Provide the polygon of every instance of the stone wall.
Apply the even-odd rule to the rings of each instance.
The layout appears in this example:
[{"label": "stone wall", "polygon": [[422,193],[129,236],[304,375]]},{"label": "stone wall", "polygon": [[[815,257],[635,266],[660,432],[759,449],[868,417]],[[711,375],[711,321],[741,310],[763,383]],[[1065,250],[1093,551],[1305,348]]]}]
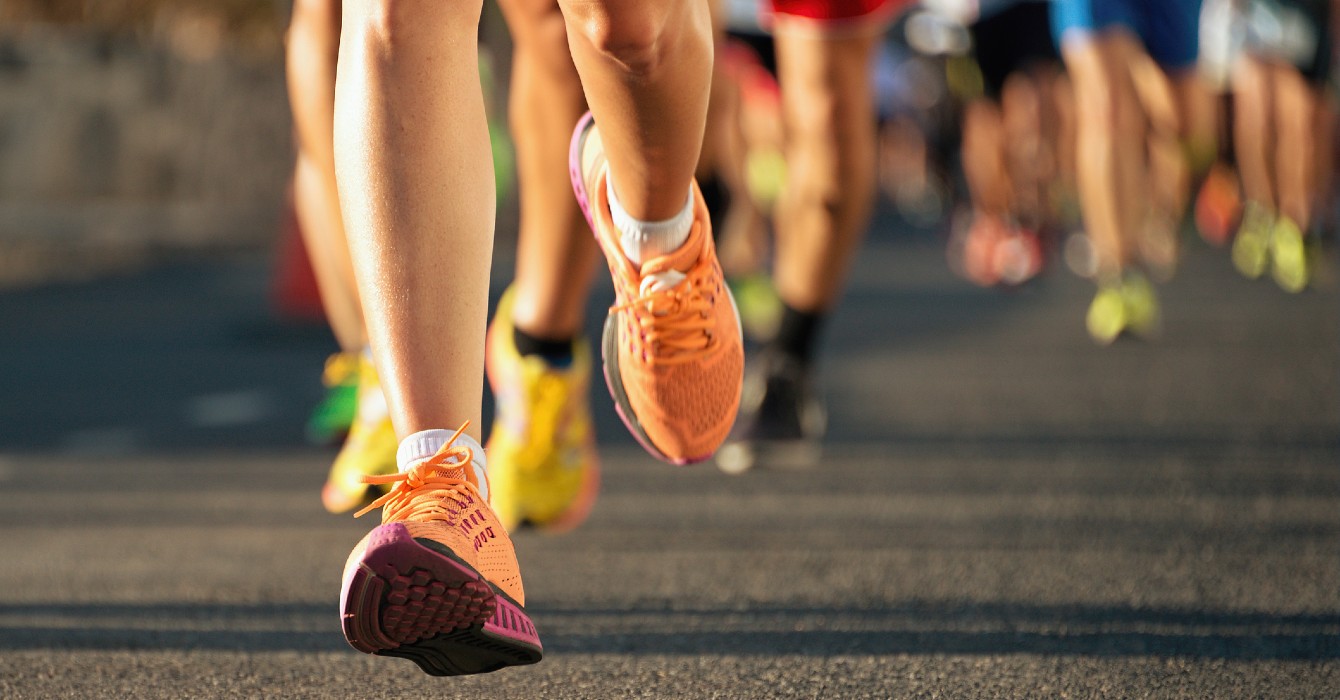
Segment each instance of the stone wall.
[{"label": "stone wall", "polygon": [[217,43],[217,33],[193,33],[186,31],[160,36],[56,25],[31,25],[0,30],[0,285],[11,285],[62,277],[79,277],[148,258],[162,252],[258,248],[271,245],[292,160],[290,124],[279,41],[244,49]]}]

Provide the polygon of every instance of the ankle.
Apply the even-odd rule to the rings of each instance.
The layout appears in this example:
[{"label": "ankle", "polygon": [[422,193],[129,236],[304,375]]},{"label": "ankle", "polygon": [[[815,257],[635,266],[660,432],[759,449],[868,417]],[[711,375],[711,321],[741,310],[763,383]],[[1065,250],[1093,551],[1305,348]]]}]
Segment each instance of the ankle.
[{"label": "ankle", "polygon": [[575,348],[575,340],[572,336],[556,338],[533,335],[514,325],[513,330],[513,341],[518,354],[524,357],[538,356],[549,366],[553,368],[565,368],[572,364]]},{"label": "ankle", "polygon": [[681,247],[687,240],[694,221],[694,197],[692,187],[688,193],[683,208],[673,217],[659,221],[646,221],[635,218],[624,209],[616,196],[612,177],[607,174],[606,180],[607,192],[611,215],[615,228],[620,234],[620,242],[625,256],[638,266],[646,261],[671,253]]},{"label": "ankle", "polygon": [[482,470],[487,466],[484,448],[470,435],[462,433],[452,440],[455,431],[440,429],[429,429],[410,434],[401,440],[397,452],[397,462],[399,470],[404,472],[426,459],[433,456],[448,444],[469,448],[473,454],[472,461]]},{"label": "ankle", "polygon": [[783,302],[782,316],[777,333],[769,345],[776,352],[802,366],[808,367],[812,361],[826,315],[823,311],[800,311]]}]

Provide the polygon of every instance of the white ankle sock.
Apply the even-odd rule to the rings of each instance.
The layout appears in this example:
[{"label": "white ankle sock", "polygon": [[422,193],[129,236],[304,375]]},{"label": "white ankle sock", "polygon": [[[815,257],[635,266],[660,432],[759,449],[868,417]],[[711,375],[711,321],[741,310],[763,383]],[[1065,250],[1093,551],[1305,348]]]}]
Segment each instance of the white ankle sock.
[{"label": "white ankle sock", "polygon": [[691,230],[694,217],[694,202],[692,189],[690,189],[684,206],[679,213],[667,220],[649,222],[635,219],[623,208],[616,197],[611,177],[607,176],[607,191],[613,222],[620,235],[622,248],[625,255],[632,262],[639,265],[645,261],[674,251],[684,244]]},{"label": "white ankle sock", "polygon": [[[431,429],[418,432],[405,437],[400,443],[397,452],[397,462],[400,473],[406,472],[417,463],[434,455],[448,442],[455,431]],[[487,501],[489,497],[486,473],[486,457],[484,448],[469,435],[463,433],[458,436],[453,444],[470,448],[473,454],[471,467],[474,471],[474,475],[480,487],[480,495]]]}]

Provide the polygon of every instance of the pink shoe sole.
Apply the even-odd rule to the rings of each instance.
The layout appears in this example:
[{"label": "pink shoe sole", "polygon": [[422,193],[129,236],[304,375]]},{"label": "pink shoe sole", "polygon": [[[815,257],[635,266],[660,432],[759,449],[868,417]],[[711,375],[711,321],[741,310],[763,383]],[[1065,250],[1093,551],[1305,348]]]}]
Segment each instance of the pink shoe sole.
[{"label": "pink shoe sole", "polygon": [[362,652],[410,659],[429,675],[444,676],[484,673],[510,666],[532,664],[542,660],[543,649],[534,626],[522,607],[494,588],[475,571],[431,540],[415,539],[399,522],[378,526],[369,536],[367,546],[356,565],[347,570],[341,597],[341,616],[344,635],[351,646]]}]

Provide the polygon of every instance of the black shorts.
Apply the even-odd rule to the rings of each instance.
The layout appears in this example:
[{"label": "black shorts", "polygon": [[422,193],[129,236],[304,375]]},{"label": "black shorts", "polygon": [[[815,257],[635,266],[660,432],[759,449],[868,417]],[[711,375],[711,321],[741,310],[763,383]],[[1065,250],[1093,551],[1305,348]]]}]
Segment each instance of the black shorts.
[{"label": "black shorts", "polygon": [[978,21],[970,27],[974,49],[974,54],[983,76],[986,96],[998,100],[1009,74],[1042,62],[1057,62],[1060,58],[1051,32],[1048,0],[1025,0]]},{"label": "black shorts", "polygon": [[1316,28],[1318,38],[1316,48],[1311,57],[1297,66],[1304,76],[1314,83],[1321,84],[1326,82],[1330,74],[1332,57],[1331,36],[1331,2],[1327,0],[1277,0],[1281,5],[1293,7],[1308,17]]}]

